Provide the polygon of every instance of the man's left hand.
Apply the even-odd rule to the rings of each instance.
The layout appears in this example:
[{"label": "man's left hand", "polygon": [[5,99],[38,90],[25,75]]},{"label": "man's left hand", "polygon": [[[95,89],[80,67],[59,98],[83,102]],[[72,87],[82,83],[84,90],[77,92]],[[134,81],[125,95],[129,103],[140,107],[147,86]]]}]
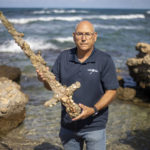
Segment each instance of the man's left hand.
[{"label": "man's left hand", "polygon": [[82,104],[79,104],[80,108],[81,106],[82,111],[80,115],[72,119],[72,121],[74,121],[88,118],[90,116],[93,114],[94,114],[94,109],[91,107],[86,106]]}]

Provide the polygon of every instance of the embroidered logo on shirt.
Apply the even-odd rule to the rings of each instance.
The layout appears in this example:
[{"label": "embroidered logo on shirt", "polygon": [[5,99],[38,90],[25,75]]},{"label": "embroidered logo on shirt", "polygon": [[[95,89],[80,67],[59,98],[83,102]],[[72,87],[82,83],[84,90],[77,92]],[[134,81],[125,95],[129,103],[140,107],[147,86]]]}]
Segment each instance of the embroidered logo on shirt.
[{"label": "embroidered logo on shirt", "polygon": [[88,69],[86,70],[90,73],[89,74],[97,73],[99,71],[95,69]]}]

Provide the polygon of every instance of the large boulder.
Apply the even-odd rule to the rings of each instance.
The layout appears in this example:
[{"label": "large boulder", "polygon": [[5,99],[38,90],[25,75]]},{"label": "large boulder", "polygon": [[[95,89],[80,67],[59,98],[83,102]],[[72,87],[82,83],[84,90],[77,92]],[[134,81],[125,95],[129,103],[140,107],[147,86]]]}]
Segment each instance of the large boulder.
[{"label": "large boulder", "polygon": [[117,98],[121,100],[133,100],[136,95],[136,90],[134,88],[124,87],[126,88],[120,87],[117,89]]},{"label": "large boulder", "polygon": [[117,94],[116,97],[117,99],[126,101],[135,103],[136,104],[148,107],[150,107],[149,98],[150,94],[149,96],[149,91],[141,88],[137,86],[136,85],[134,81],[133,81],[131,77],[128,77],[124,78],[120,76],[118,76],[118,81],[120,86],[117,90]]},{"label": "large boulder", "polygon": [[137,84],[138,85],[142,88],[149,89],[150,87],[150,44],[142,43],[137,43],[136,48],[137,51],[139,51],[139,54],[135,57],[137,58],[131,58],[127,60],[127,63],[126,63],[129,69],[129,72],[130,74]]},{"label": "large boulder", "polygon": [[117,98],[121,100],[129,100],[129,101],[134,99],[134,98],[136,95],[136,90],[134,88],[130,87],[124,87],[125,83],[124,79],[120,76],[117,76],[118,81],[120,86],[117,90]]},{"label": "large boulder", "polygon": [[19,68],[15,67],[8,66],[4,65],[0,65],[0,77],[6,77],[10,79],[11,80],[16,81],[14,82],[19,82],[20,80],[21,72]]},{"label": "large boulder", "polygon": [[0,80],[0,133],[5,133],[10,130],[18,126],[25,118],[25,106],[28,101],[28,96],[23,93],[20,89],[20,85],[19,85],[15,82],[12,81],[7,78],[3,77],[1,77]]}]

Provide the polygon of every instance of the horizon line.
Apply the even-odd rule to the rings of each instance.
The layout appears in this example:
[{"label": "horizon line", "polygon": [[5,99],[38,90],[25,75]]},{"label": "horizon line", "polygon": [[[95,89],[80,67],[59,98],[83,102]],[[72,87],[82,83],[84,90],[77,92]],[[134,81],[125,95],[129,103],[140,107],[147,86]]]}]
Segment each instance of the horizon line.
[{"label": "horizon line", "polygon": [[0,7],[0,9],[3,8],[7,9],[8,8],[8,9],[11,8],[20,8],[25,9],[29,8],[30,10],[30,8],[41,9],[51,9],[49,8],[54,9],[52,8],[57,9],[144,9],[145,10],[146,9],[150,9],[150,8],[130,8],[124,7],[126,8],[121,8],[115,7],[117,8],[113,7],[114,8],[108,7],[102,7],[98,8],[100,7],[96,7],[90,8],[92,7],[85,7],[87,8],[83,7],[7,7],[9,6],[5,7]]}]

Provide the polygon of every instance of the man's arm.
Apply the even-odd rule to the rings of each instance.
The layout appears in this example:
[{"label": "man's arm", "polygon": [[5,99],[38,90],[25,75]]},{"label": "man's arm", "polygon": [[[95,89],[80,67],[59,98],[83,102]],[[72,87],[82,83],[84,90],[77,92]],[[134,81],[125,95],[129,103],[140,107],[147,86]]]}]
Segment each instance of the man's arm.
[{"label": "man's arm", "polygon": [[100,100],[95,104],[95,108],[96,106],[97,110],[100,110],[108,106],[112,101],[112,99],[113,101],[116,95],[116,90],[107,90]]},{"label": "man's arm", "polygon": [[[114,99],[116,95],[116,90],[107,90],[105,93],[95,105],[94,105],[98,111],[99,111],[104,108],[108,106]],[[82,119],[85,119],[90,116],[94,114],[95,111],[93,107],[89,107],[82,104],[79,104],[79,105],[82,109],[82,113],[77,117],[73,119],[72,120],[74,121]]]}]

